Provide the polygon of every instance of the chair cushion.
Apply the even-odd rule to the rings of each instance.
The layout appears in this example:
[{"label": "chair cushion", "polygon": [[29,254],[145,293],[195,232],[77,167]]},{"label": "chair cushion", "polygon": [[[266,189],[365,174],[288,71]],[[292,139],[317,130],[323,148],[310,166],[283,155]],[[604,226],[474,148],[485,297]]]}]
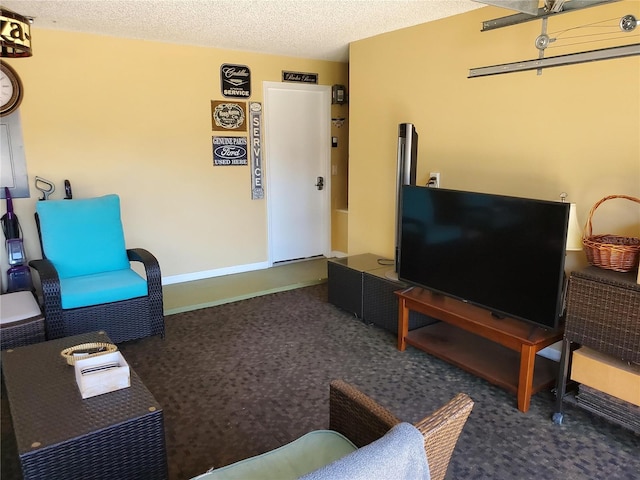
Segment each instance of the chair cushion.
[{"label": "chair cushion", "polygon": [[193,480],[242,480],[263,479],[282,480],[295,479],[345,456],[357,449],[348,439],[339,433],[328,430],[320,430],[310,432],[290,443],[276,449],[257,456],[246,459],[230,465],[213,470],[194,478]]},{"label": "chair cushion", "polygon": [[76,308],[115,302],[148,295],[147,281],[130,268],[123,270],[106,272],[83,276],[60,279],[62,309]]},{"label": "chair cushion", "polygon": [[40,201],[35,205],[38,214],[43,248],[43,255],[53,263],[61,279],[110,271],[122,270],[129,267],[120,212],[120,199],[116,194],[101,197],[84,199]]}]

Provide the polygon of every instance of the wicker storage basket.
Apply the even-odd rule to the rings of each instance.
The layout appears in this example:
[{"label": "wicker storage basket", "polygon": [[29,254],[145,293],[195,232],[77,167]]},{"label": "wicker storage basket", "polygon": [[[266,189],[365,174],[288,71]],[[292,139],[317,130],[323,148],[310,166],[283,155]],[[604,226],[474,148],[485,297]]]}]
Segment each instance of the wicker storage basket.
[{"label": "wicker storage basket", "polygon": [[609,234],[595,235],[592,234],[592,218],[595,211],[602,203],[610,199],[621,198],[633,201],[640,204],[640,199],[631,196],[623,195],[612,195],[603,198],[592,207],[583,233],[583,245],[589,263],[593,265],[601,268],[623,272],[628,272],[635,269],[638,265],[640,257],[640,239],[633,237],[627,237]]}]

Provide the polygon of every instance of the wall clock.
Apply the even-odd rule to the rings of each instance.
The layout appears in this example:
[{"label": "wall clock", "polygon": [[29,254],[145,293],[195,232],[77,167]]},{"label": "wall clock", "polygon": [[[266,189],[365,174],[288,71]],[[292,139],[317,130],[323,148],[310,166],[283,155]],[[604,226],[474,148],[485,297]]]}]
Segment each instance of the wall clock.
[{"label": "wall clock", "polygon": [[0,62],[0,115],[3,116],[8,115],[15,111],[19,106],[23,97],[23,88],[22,83],[16,71],[10,66],[4,62]]}]

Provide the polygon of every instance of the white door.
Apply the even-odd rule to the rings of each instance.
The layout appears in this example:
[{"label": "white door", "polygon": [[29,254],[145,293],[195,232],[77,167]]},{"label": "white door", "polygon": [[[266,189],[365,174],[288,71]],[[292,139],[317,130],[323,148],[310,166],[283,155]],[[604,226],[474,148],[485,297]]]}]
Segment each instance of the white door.
[{"label": "white door", "polygon": [[[270,263],[306,258],[321,255],[330,256],[330,145],[331,99],[330,86],[264,82],[265,114],[265,140],[266,194],[268,214],[269,250]],[[320,176],[323,184],[322,189],[318,185]]]}]

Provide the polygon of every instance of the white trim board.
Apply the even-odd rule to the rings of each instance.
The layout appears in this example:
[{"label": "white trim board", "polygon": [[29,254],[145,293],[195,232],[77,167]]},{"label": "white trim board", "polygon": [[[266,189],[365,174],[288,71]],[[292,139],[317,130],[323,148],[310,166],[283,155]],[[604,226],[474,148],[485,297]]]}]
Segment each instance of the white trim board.
[{"label": "white trim board", "polygon": [[162,285],[167,285],[211,278],[228,275],[253,271],[269,268],[269,263],[268,261],[251,264],[239,265],[217,269],[163,277],[162,280]]}]

